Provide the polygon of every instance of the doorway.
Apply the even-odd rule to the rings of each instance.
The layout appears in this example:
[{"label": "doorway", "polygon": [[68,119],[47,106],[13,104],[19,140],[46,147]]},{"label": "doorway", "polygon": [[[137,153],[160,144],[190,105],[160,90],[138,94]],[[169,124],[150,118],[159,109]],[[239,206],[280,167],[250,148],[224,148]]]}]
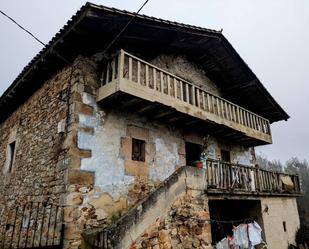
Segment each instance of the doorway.
[{"label": "doorway", "polygon": [[220,241],[225,237],[233,235],[233,225],[237,226],[242,223],[246,223],[246,219],[249,222],[255,221],[263,228],[261,210],[261,202],[258,200],[217,200],[209,200],[209,205],[210,219],[214,221],[211,224],[212,243],[215,244]]},{"label": "doorway", "polygon": [[189,166],[194,166],[194,162],[200,160],[200,156],[202,152],[202,145],[188,142],[185,143],[186,159],[186,165]]}]

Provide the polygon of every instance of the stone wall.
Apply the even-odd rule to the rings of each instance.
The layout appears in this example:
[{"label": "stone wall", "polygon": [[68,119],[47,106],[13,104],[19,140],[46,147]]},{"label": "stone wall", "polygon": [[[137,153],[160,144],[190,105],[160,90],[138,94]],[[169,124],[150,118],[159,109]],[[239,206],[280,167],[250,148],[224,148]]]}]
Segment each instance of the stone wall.
[{"label": "stone wall", "polygon": [[181,55],[176,55],[162,54],[151,61],[151,63],[177,76],[197,85],[206,91],[207,91],[218,96],[223,96],[218,86],[208,78],[205,72],[193,63],[187,60],[188,59]]},{"label": "stone wall", "polygon": [[[66,203],[68,205],[65,217],[68,223],[69,231],[66,236],[72,241],[68,244],[72,247],[80,244],[80,233],[85,228],[99,226],[104,227],[127,212],[134,205],[174,172],[179,167],[185,165],[185,141],[202,144],[205,134],[185,134],[180,130],[157,123],[150,123],[144,118],[131,113],[123,113],[117,110],[105,109],[96,103],[96,90],[99,82],[92,67],[85,65],[79,67],[80,75],[85,75],[73,88],[73,93],[80,98],[73,101],[74,118],[75,122],[69,135],[70,149],[68,157],[70,162],[69,169],[69,189],[70,193]],[[234,144],[226,144],[211,137],[209,147],[209,153],[213,159],[220,158],[220,149],[231,150],[231,161],[246,164],[252,164],[250,150]],[[139,139],[145,141],[145,149],[146,153],[144,162],[132,160],[132,139]]]},{"label": "stone wall", "polygon": [[[26,201],[46,201],[48,197],[53,201],[58,202],[61,194],[65,192],[64,175],[63,169],[59,166],[59,162],[64,159],[64,151],[62,147],[65,135],[58,132],[58,125],[65,120],[67,113],[67,101],[65,94],[70,76],[70,69],[68,68],[58,73],[49,80],[24,103],[20,106],[4,121],[0,125],[0,168],[1,172],[0,185],[0,204],[15,204],[22,203]],[[9,144],[15,141],[15,154],[12,165],[12,169],[9,171]],[[30,82],[27,84],[35,84],[35,82]]]},{"label": "stone wall", "polygon": [[210,225],[208,221],[209,219],[208,200],[206,195],[199,191],[189,191],[185,195],[179,196],[173,204],[167,216],[163,219],[159,219],[152,225],[131,245],[130,249],[136,248],[159,249],[180,249],[203,248],[212,248],[211,243],[211,232]]},{"label": "stone wall", "polygon": [[[179,167],[185,165],[185,141],[189,141],[202,144],[205,134],[185,134],[180,130],[157,123],[149,123],[145,118],[128,113],[122,113],[116,110],[107,110],[96,104],[96,94],[99,84],[97,65],[89,59],[77,58],[73,65],[60,72],[48,81],[36,92],[5,121],[0,126],[0,163],[4,176],[0,181],[1,202],[21,200],[44,201],[48,198],[61,205],[65,206],[64,215],[64,221],[66,225],[65,238],[65,248],[77,248],[81,242],[81,233],[85,228],[106,226],[119,218],[169,176]],[[252,162],[252,157],[249,150],[237,145],[228,144],[211,137],[209,147],[210,158],[220,158],[220,148],[231,150],[231,159],[235,162],[248,164]],[[132,138],[146,141],[146,157],[144,162],[139,162],[132,160]],[[9,156],[8,145],[11,141],[16,141],[16,151],[12,173],[8,172],[8,160]]]}]

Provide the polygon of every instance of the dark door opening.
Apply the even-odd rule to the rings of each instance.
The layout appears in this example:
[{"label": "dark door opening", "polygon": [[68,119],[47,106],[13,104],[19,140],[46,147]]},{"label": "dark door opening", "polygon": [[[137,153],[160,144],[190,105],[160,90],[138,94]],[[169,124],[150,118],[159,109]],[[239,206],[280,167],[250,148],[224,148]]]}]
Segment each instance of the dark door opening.
[{"label": "dark door opening", "polygon": [[[232,236],[233,234],[233,225],[237,226],[240,224],[245,222],[245,219],[252,220],[256,221],[261,227],[263,229],[262,219],[261,212],[261,204],[259,200],[209,200],[209,205],[210,219],[214,221],[229,221],[224,223],[216,222],[212,222],[211,225],[212,240],[212,244],[215,244],[223,239],[229,235]],[[231,221],[231,223],[228,222]]]},{"label": "dark door opening", "polygon": [[221,150],[221,160],[224,162],[229,162],[227,163],[231,162],[230,157],[230,151],[225,150]]},{"label": "dark door opening", "polygon": [[185,143],[186,157],[186,165],[190,166],[194,166],[194,162],[200,160],[200,156],[202,151],[202,145],[188,142]]}]

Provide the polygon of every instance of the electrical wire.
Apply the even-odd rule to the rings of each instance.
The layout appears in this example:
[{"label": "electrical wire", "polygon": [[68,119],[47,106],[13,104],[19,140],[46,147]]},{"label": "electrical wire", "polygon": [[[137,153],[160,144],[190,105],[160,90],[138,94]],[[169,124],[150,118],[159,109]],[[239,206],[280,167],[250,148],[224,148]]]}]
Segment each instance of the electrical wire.
[{"label": "electrical wire", "polygon": [[10,20],[14,23],[20,28],[30,35],[32,37],[38,42],[42,45],[45,46],[47,45],[38,38],[31,32],[25,28],[16,21],[11,17],[1,10],[0,9],[0,13]]},{"label": "electrical wire", "polygon": [[114,38],[109,44],[110,45],[107,45],[102,54],[103,54],[104,57],[105,54],[108,50],[116,41],[126,29],[136,17],[139,13],[145,6],[149,1],[150,0],[146,0],[134,15],[128,22]]}]

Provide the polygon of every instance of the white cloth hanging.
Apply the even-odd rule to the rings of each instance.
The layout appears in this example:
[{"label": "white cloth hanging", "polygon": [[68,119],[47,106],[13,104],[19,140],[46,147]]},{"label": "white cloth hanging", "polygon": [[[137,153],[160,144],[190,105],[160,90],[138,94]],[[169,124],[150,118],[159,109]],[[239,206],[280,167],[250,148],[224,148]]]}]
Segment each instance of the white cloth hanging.
[{"label": "white cloth hanging", "polygon": [[254,223],[252,223],[248,224],[248,229],[249,239],[251,243],[252,247],[253,246],[260,244],[262,241],[261,232],[262,230],[258,223],[254,221]]}]

